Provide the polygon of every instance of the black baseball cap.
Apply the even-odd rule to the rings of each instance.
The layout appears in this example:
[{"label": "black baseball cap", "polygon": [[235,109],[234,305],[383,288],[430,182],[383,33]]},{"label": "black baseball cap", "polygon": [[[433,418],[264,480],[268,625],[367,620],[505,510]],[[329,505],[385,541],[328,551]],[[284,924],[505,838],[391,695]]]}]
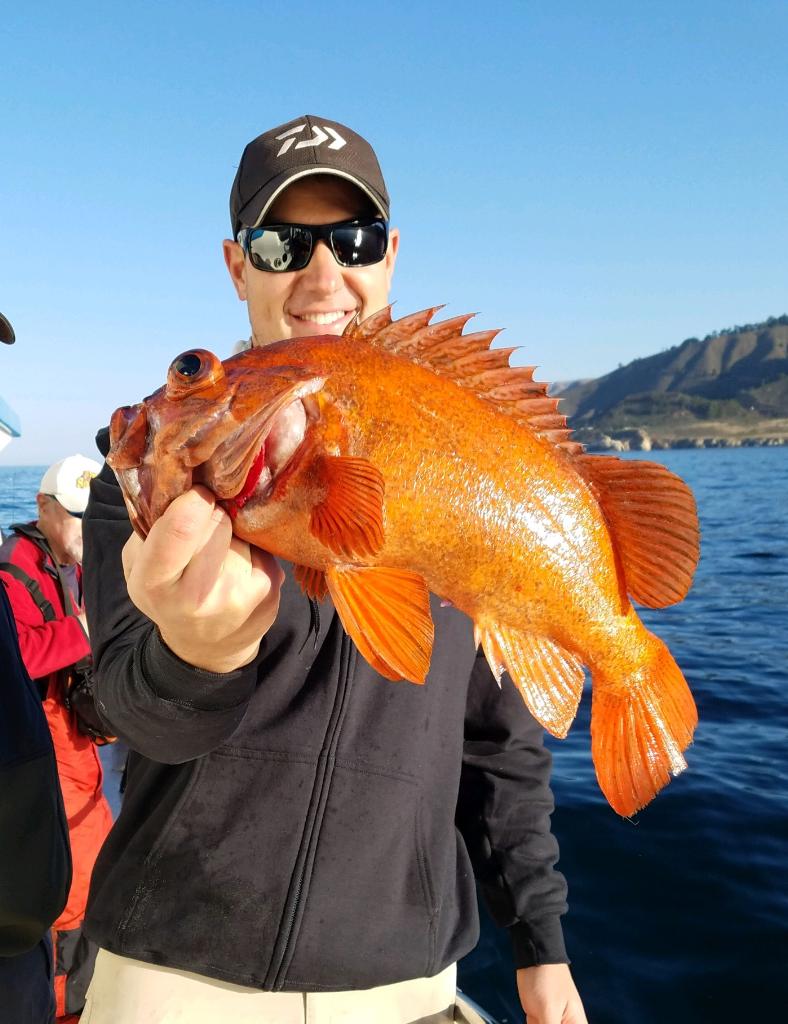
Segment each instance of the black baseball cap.
[{"label": "black baseball cap", "polygon": [[8,344],[13,344],[15,341],[15,334],[12,326],[9,320],[0,312],[0,342]]},{"label": "black baseball cap", "polygon": [[345,125],[313,115],[304,115],[261,134],[245,147],[233,184],[230,197],[230,213],[234,239],[243,227],[258,227],[274,200],[287,186],[296,180],[312,174],[332,174],[349,181],[364,192],[384,218],[388,219],[390,202],[384,179],[375,152],[365,139]]}]

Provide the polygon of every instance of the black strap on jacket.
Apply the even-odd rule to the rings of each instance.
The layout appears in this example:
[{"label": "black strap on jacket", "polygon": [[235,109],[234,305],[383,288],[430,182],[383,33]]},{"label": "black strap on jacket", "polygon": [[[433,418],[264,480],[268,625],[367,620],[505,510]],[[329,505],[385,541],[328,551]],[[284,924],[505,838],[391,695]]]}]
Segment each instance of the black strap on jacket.
[{"label": "black strap on jacket", "polygon": [[45,622],[55,621],[57,617],[54,607],[44,596],[39,583],[17,565],[9,562],[0,562],[0,570],[4,571],[22,583],[26,588],[42,613]]},{"label": "black strap on jacket", "polygon": [[[12,532],[29,540],[44,553],[51,563],[51,567],[45,563],[44,569],[57,580],[61,594],[64,616],[79,614],[70,590],[64,578],[57,560],[45,536],[35,524],[25,523],[17,523],[10,526]],[[45,616],[45,621],[53,621],[46,618],[47,613],[30,586],[15,573],[11,573],[25,585],[38,604],[40,609]],[[51,609],[51,603],[45,600],[42,593],[41,597]],[[31,581],[37,586],[36,581]],[[2,567],[6,567],[5,562]]]},{"label": "black strap on jacket", "polygon": [[[64,616],[76,616],[77,612],[71,592],[62,574],[58,563],[44,534],[33,524],[11,524],[10,528],[16,535],[25,537],[37,546],[52,563],[52,568],[45,564],[45,570],[57,579],[62,599]],[[21,568],[13,563],[0,561],[0,569],[12,576],[25,586],[41,612],[46,623],[58,620],[59,616],[51,602],[45,597],[39,583]],[[34,681],[43,700],[46,696],[48,676]],[[80,666],[91,661],[87,657],[76,664]]]}]

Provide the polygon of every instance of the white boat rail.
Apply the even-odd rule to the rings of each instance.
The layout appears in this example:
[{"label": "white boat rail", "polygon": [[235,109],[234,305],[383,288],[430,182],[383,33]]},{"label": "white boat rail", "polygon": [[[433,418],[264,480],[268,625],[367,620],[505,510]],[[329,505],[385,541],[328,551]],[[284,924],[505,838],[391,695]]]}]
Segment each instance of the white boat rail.
[{"label": "white boat rail", "polygon": [[455,1016],[455,1020],[461,1024],[498,1024],[497,1020],[491,1016],[484,1010],[473,1000],[459,989],[457,989],[457,999],[456,1006],[463,1016]]}]

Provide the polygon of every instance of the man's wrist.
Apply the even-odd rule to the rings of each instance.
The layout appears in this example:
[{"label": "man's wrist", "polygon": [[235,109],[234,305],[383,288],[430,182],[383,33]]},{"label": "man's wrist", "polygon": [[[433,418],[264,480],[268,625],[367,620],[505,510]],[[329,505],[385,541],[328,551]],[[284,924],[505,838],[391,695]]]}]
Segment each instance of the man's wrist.
[{"label": "man's wrist", "polygon": [[233,707],[249,699],[256,683],[257,674],[254,660],[243,666],[226,672],[218,672],[196,666],[182,658],[168,646],[157,629],[153,629],[146,641],[141,652],[141,666],[143,676],[148,686],[161,698],[205,710],[221,710]]},{"label": "man's wrist", "polygon": [[209,647],[201,647],[191,642],[183,641],[179,638],[173,638],[161,630],[157,630],[161,643],[176,657],[184,663],[198,670],[216,675],[226,675],[237,671],[254,661],[259,650],[259,641],[249,645],[245,648],[226,654],[217,650],[217,645]]},{"label": "man's wrist", "polygon": [[518,922],[507,929],[512,943],[515,968],[523,968],[547,964],[570,963],[566,950],[560,916],[555,915],[543,918],[530,923]]}]

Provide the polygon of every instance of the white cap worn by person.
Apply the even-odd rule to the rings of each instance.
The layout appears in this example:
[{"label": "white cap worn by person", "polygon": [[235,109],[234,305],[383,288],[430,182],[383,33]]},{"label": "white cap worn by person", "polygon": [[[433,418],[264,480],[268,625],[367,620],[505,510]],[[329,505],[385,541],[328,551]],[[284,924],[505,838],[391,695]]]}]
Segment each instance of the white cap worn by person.
[{"label": "white cap worn by person", "polygon": [[96,461],[79,454],[75,454],[58,461],[47,469],[41,480],[39,492],[55,497],[59,503],[71,513],[80,514],[84,513],[88,502],[90,481],[102,470],[100,464]]}]

